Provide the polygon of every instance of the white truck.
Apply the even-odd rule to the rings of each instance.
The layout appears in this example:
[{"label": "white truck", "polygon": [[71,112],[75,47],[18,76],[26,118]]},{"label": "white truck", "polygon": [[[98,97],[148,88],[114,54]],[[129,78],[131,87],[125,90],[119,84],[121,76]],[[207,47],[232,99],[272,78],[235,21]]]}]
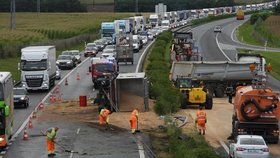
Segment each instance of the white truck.
[{"label": "white truck", "polygon": [[160,19],[158,15],[156,14],[151,14],[149,17],[149,23],[150,23],[152,27],[158,27],[160,23]]},{"label": "white truck", "polygon": [[163,20],[161,23],[161,28],[164,30],[169,30],[170,26],[170,20]]},{"label": "white truck", "polygon": [[31,46],[21,49],[21,61],[19,65],[19,69],[21,70],[21,78],[22,86],[26,88],[28,90],[49,90],[51,86],[55,85],[56,69],[56,50],[55,46]]},{"label": "white truck", "polygon": [[185,61],[173,62],[172,67],[170,73],[170,80],[176,81],[177,77],[188,77],[193,79],[193,82],[198,84],[202,81],[207,88],[210,92],[215,94],[216,97],[223,97],[227,90],[232,89],[236,89],[237,86],[242,85],[248,85],[252,84],[253,76],[249,68],[249,65],[254,63],[257,66],[258,74],[265,76],[265,69],[266,63],[265,59],[261,56],[257,54],[238,54],[236,60],[237,61],[217,61],[213,62],[209,61]]}]

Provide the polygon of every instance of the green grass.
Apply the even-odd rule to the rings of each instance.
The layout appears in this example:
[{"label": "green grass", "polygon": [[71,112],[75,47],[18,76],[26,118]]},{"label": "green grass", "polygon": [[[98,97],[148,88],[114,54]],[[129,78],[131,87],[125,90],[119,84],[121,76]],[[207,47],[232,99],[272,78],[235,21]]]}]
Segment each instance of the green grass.
[{"label": "green grass", "polygon": [[235,3],[240,4],[250,4],[261,3],[265,1],[266,0],[234,0]]},{"label": "green grass", "polygon": [[19,81],[20,79],[20,71],[18,69],[17,63],[20,62],[20,58],[18,57],[14,57],[16,58],[12,58],[0,59],[0,71],[7,71],[12,73],[13,79],[14,80]]},{"label": "green grass", "polygon": [[271,72],[270,72],[272,76],[279,80],[280,80],[280,61],[279,63],[280,56],[280,52],[274,52],[262,51],[258,51],[243,49],[239,49],[237,50],[241,53],[249,53],[249,51],[252,53],[259,54],[263,55],[265,58],[267,63],[270,63],[272,66],[273,67]]},{"label": "green grass", "polygon": [[248,22],[246,22],[237,29],[237,37],[239,41],[249,44],[255,45],[264,46],[264,43],[263,43],[259,41],[254,37],[252,31],[253,33],[254,26],[252,25]]}]

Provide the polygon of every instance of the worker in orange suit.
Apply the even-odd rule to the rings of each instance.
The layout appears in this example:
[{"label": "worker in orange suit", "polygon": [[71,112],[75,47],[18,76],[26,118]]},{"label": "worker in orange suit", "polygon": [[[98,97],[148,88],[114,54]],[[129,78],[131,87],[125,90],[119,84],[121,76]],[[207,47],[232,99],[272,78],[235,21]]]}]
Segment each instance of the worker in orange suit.
[{"label": "worker in orange suit", "polygon": [[203,133],[201,134],[205,135],[206,126],[205,126],[207,121],[206,114],[207,113],[203,110],[203,106],[199,106],[199,109],[196,113],[196,122],[198,127],[199,133],[200,135],[202,130]]},{"label": "worker in orange suit", "polygon": [[100,126],[103,126],[105,123],[106,127],[105,129],[108,129],[109,123],[109,118],[110,110],[107,109],[109,108],[104,108],[100,110],[99,116],[99,120]]},{"label": "worker in orange suit", "polygon": [[57,155],[54,153],[55,149],[55,140],[57,132],[59,128],[57,127],[53,127],[48,129],[47,128],[46,135],[45,133],[46,137],[47,145],[48,157],[51,157]]},{"label": "worker in orange suit", "polygon": [[138,117],[139,115],[138,108],[136,108],[131,112],[130,116],[130,120],[129,120],[131,128],[131,133],[134,134],[135,134],[136,130],[138,127]]}]

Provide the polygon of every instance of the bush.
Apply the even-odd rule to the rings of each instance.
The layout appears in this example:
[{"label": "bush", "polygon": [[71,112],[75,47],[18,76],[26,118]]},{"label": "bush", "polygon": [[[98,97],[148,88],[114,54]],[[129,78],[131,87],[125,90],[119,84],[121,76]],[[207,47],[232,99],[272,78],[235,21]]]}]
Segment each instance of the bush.
[{"label": "bush", "polygon": [[252,16],[250,18],[250,23],[251,25],[255,24],[258,20],[258,19],[262,19],[260,20],[264,21],[272,14],[268,12],[259,12],[261,13],[256,13],[252,14]]}]

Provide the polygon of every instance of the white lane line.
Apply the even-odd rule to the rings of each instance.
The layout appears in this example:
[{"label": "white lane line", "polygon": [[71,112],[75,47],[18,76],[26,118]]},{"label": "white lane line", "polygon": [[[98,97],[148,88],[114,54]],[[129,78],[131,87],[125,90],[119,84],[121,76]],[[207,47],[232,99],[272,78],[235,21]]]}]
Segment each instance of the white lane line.
[{"label": "white lane line", "polygon": [[139,72],[139,68],[142,61],[142,59],[145,55],[147,52],[147,51],[150,47],[155,41],[155,38],[145,49],[139,59],[137,65],[135,73],[138,73]]},{"label": "white lane line", "polygon": [[[16,132],[12,137],[11,139],[15,139],[21,132],[26,126],[29,120],[29,118],[32,116],[33,110],[30,115],[27,118]],[[88,60],[91,58],[87,58],[75,68],[66,75],[56,86],[60,85],[64,80],[68,77],[79,67]],[[50,95],[52,91],[50,91],[42,100],[41,102],[45,102]],[[40,102],[34,109],[36,109],[34,110],[38,109]]]},{"label": "white lane line", "polygon": [[218,37],[219,33],[217,33],[216,36],[216,43],[218,47],[225,57],[230,61],[232,61],[225,53],[220,46],[220,45],[218,41]]},{"label": "white lane line", "polygon": [[237,43],[241,43],[240,42],[234,39],[234,33],[238,27],[242,25],[244,23],[242,23],[238,25],[232,30],[231,35],[232,42],[233,41]]},{"label": "white lane line", "polygon": [[141,136],[137,136],[136,142],[138,147],[139,154],[140,158],[145,158],[144,148],[142,142],[137,140],[142,138],[138,138]]},{"label": "white lane line", "polygon": [[73,158],[73,154],[74,155],[72,151],[71,152],[70,157],[68,158]]},{"label": "white lane line", "polygon": [[227,145],[221,140],[218,140],[219,142],[225,150],[227,153],[228,155],[229,153],[229,149]]},{"label": "white lane line", "polygon": [[77,136],[79,134],[80,130],[80,128],[78,128],[77,131]]}]

